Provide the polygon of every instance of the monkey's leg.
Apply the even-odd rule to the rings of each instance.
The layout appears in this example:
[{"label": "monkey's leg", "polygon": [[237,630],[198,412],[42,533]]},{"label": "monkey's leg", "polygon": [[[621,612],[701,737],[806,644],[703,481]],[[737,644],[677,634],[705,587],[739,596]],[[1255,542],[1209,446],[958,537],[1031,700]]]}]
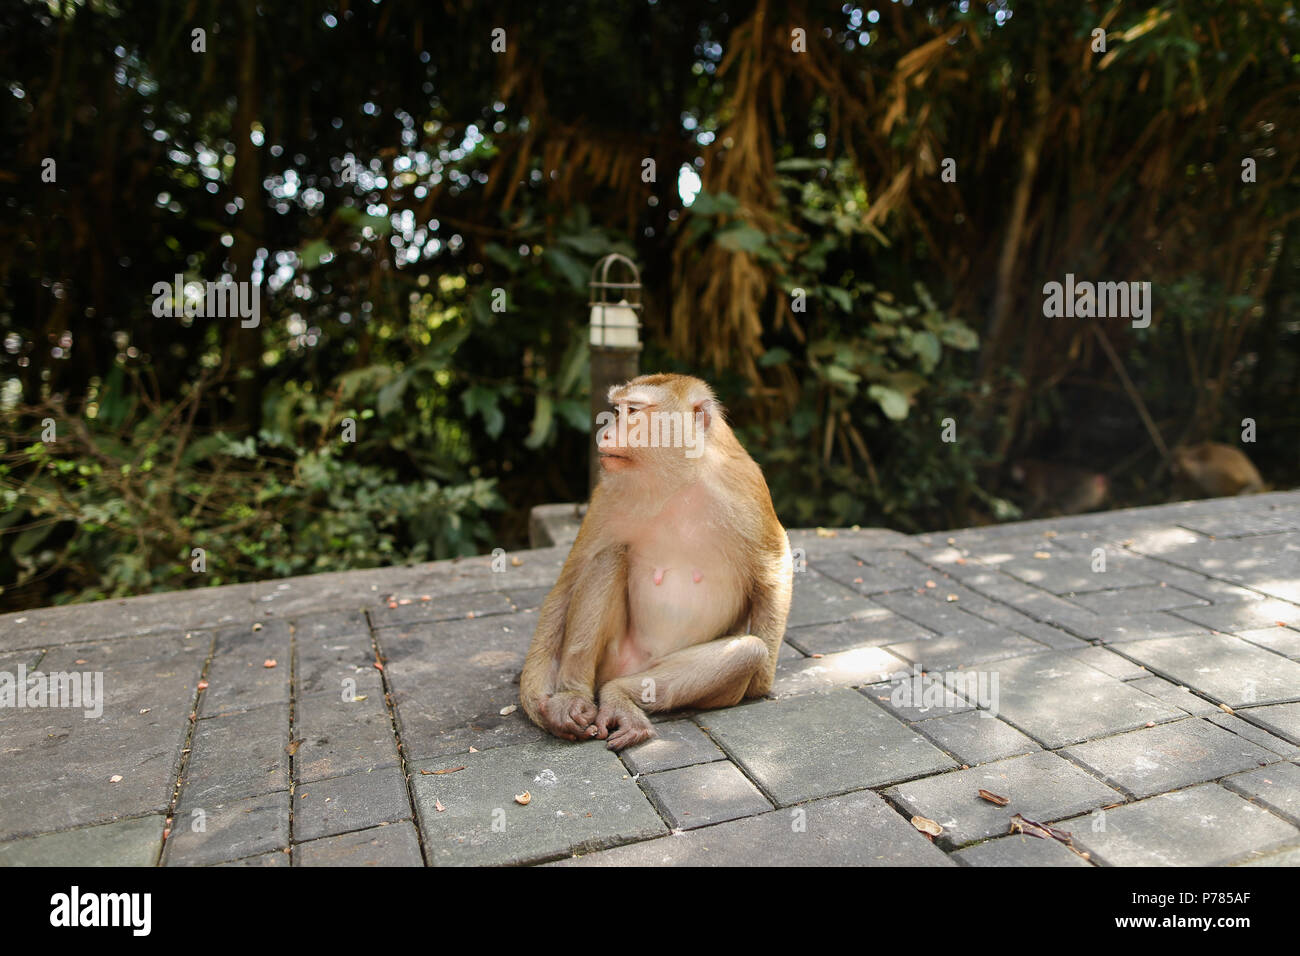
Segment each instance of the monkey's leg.
[{"label": "monkey's leg", "polygon": [[627,589],[625,548],[613,548],[600,553],[579,573],[566,614],[564,631],[548,696],[543,701],[542,710],[547,729],[557,736],[573,740],[590,737],[589,730],[597,714],[595,702],[595,676],[599,663],[612,639],[626,629]]},{"label": "monkey's leg", "polygon": [[595,722],[596,736],[608,740],[608,747],[616,750],[649,739],[655,732],[644,711],[658,712],[687,707],[711,708],[734,705],[743,699],[755,678],[762,674],[768,663],[768,650],[763,640],[753,634],[721,638],[664,656],[642,671],[611,680],[602,685],[599,692],[599,706]]}]

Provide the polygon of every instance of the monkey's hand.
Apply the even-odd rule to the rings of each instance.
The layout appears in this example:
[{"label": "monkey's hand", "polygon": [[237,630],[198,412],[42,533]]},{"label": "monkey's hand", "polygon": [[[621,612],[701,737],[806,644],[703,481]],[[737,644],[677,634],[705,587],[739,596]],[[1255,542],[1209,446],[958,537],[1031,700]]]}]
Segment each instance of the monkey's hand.
[{"label": "monkey's hand", "polygon": [[600,705],[595,722],[596,736],[600,739],[607,739],[607,747],[615,751],[647,740],[656,735],[653,726],[643,710],[626,694],[612,687],[612,682],[601,688]]},{"label": "monkey's hand", "polygon": [[586,740],[595,736],[594,722],[597,716],[597,708],[590,696],[577,692],[564,691],[542,698],[541,715],[546,729],[557,737],[569,740]]}]

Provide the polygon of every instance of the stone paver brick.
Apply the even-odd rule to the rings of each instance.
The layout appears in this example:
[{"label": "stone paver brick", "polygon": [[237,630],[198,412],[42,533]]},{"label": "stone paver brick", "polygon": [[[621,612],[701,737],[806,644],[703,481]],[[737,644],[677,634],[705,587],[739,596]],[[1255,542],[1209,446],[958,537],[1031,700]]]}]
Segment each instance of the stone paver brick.
[{"label": "stone paver brick", "polygon": [[1242,738],[1285,759],[1300,757],[1300,748],[1283,738],[1241,718],[1234,714],[1228,714],[1220,711],[1205,715],[1206,719]]},{"label": "stone paver brick", "polygon": [[283,851],[272,851],[246,858],[218,863],[212,865],[219,867],[261,868],[268,867],[291,867],[290,853]]},{"label": "stone paver brick", "polygon": [[294,794],[294,841],[306,841],[410,818],[411,808],[402,771],[397,766],[298,784]]},{"label": "stone paver brick", "polygon": [[299,699],[295,705],[294,738],[301,741],[296,751],[294,765],[295,778],[301,783],[362,771],[397,766],[399,758],[391,719],[381,691],[379,695],[362,695],[366,699],[344,702],[339,695],[323,695]]},{"label": "stone paver brick", "polygon": [[910,586],[907,582],[846,552],[809,563],[816,571],[850,588],[863,595],[870,595],[895,590],[903,590]]},{"label": "stone paver brick", "polygon": [[[226,628],[217,632],[213,657],[206,676],[208,684],[200,699],[199,715],[205,717],[231,713],[273,703],[288,703],[290,697],[291,661],[291,634],[287,621],[270,621],[254,632],[249,625]],[[275,661],[273,668],[266,665],[269,661]]]},{"label": "stone paver brick", "polygon": [[906,669],[906,663],[900,658],[879,647],[866,647],[815,657],[803,658],[779,663],[771,694],[777,698],[879,682]]},{"label": "stone paver brick", "polygon": [[[1054,753],[1039,752],[900,784],[885,791],[885,795],[899,804],[908,814],[919,815],[938,822],[945,830],[937,839],[945,847],[956,847],[1008,833],[1012,816],[1018,813],[1030,820],[1050,822],[1090,811],[1123,800],[1121,795]],[[979,797],[980,788],[1010,799],[1010,803],[1002,808]]]},{"label": "stone paver brick", "polygon": [[1183,609],[1176,612],[1179,616],[1214,630],[1230,633],[1280,625],[1300,625],[1300,606],[1275,599],[1200,608]]},{"label": "stone paver brick", "polygon": [[847,690],[759,703],[707,713],[696,719],[778,805],[788,805],[811,799],[879,785],[950,768],[955,763],[916,732],[859,693]]},{"label": "stone paver brick", "polygon": [[917,640],[887,645],[887,650],[927,670],[947,669],[992,664],[997,661],[1050,650],[1046,646],[996,625],[984,624],[979,629],[943,635],[925,640]]},{"label": "stone paver brick", "polygon": [[401,598],[411,603],[391,608],[386,604],[379,605],[370,612],[372,624],[377,629],[433,622],[480,618],[495,615],[511,613],[516,607],[504,591],[486,590],[464,594],[449,594],[435,591],[429,595],[432,600],[424,601],[419,599]]},{"label": "stone paver brick", "polygon": [[674,720],[657,724],[655,728],[657,736],[641,744],[625,749],[620,755],[625,765],[633,774],[646,774],[725,759],[725,755],[697,725],[689,720]]},{"label": "stone paver brick", "polygon": [[1096,614],[1110,616],[1128,614],[1136,614],[1210,605],[1209,601],[1194,594],[1171,587],[1156,585],[1141,586],[1076,594],[1069,600]]},{"label": "stone paver brick", "polygon": [[289,845],[290,796],[286,790],[238,800],[199,807],[188,804],[182,795],[163,856],[163,864],[169,866],[207,865],[242,859],[270,851],[282,850]]},{"label": "stone paver brick", "polygon": [[[412,765],[411,781],[430,865],[478,865],[540,862],[581,850],[593,850],[665,834],[665,825],[618,758],[599,741],[578,744],[550,739],[540,742],[500,748],[457,758],[465,770],[437,776],[419,774],[420,769],[445,769],[438,761]],[[528,792],[532,798],[527,805],[519,805],[513,797]]]},{"label": "stone paver brick", "polygon": [[1107,648],[1095,646],[1069,651],[1075,658],[1121,681],[1131,681],[1136,679],[1151,677],[1150,673],[1138,665]]},{"label": "stone paver brick", "polygon": [[1266,704],[1300,699],[1300,664],[1235,637],[1224,634],[1206,634],[1177,638],[1164,638],[1130,643],[1123,647],[1124,654],[1139,661],[1150,670],[1235,708],[1251,704]]},{"label": "stone paver brick", "polygon": [[1222,712],[1216,704],[1195,695],[1187,688],[1154,676],[1149,676],[1128,682],[1130,686],[1195,716],[1208,716]]},{"label": "stone paver brick", "polygon": [[868,617],[878,612],[878,605],[849,588],[809,568],[804,572],[795,574],[791,608],[787,624],[788,628]]},{"label": "stone paver brick", "polygon": [[163,815],[151,815],[145,817],[47,834],[0,844],[0,867],[32,866],[43,867],[55,866],[76,868],[93,867],[138,867],[155,865],[161,848],[164,819]]},{"label": "stone paver brick", "polygon": [[681,768],[641,777],[640,784],[669,824],[673,828],[690,829],[761,813],[772,809],[772,805],[734,765],[726,760]]},{"label": "stone paver brick", "polygon": [[1092,741],[1065,749],[1063,755],[1089,769],[1108,784],[1139,798],[1219,778],[1232,773],[1276,761],[1276,755],[1208,721],[1190,717],[1179,721]]},{"label": "stone paver brick", "polygon": [[862,693],[898,718],[906,722],[913,722],[975,710],[975,704],[943,682],[914,668],[911,672],[906,672],[886,682],[862,688]]},{"label": "stone paver brick", "polygon": [[1013,756],[1030,753],[1042,749],[1037,743],[985,711],[969,711],[963,713],[923,720],[914,727],[963,764],[973,766]]},{"label": "stone paver brick", "polygon": [[1057,840],[1032,837],[1024,834],[1013,834],[956,851],[951,856],[962,865],[981,867],[1089,867],[1090,862]]},{"label": "stone paver brick", "polygon": [[1300,766],[1292,762],[1286,762],[1228,777],[1222,782],[1225,787],[1270,810],[1293,824],[1300,825]]},{"label": "stone paver brick", "polygon": [[1238,715],[1244,720],[1257,725],[1295,745],[1300,746],[1300,703],[1288,703],[1254,707],[1238,711]]},{"label": "stone paver brick", "polygon": [[1220,866],[1249,854],[1283,846],[1300,839],[1300,829],[1216,784],[1204,784],[1191,788],[1156,796],[1104,812],[1104,827],[1081,826],[1074,829],[1074,844],[1090,853],[1094,862],[1117,866]]},{"label": "stone paver brick", "polygon": [[293,849],[294,865],[304,867],[346,866],[423,867],[415,826],[409,820],[397,823],[320,839],[296,845]]},{"label": "stone paver brick", "polygon": [[1300,867],[1300,846],[1275,852],[1264,853],[1257,856],[1252,856],[1233,865],[1256,867]]},{"label": "stone paver brick", "polygon": [[827,654],[869,646],[874,646],[934,636],[933,633],[885,608],[876,608],[865,612],[857,619],[787,629],[785,640],[807,654]]},{"label": "stone paver brick", "polygon": [[565,860],[560,865],[581,866],[951,866],[953,862],[871,791],[860,791],[671,836]]},{"label": "stone paver brick", "polygon": [[[1184,713],[1084,663],[1070,653],[1050,652],[994,663],[987,668],[998,678],[996,711],[999,717],[1051,749],[1142,726],[1152,721],[1160,722],[1182,717]],[[946,676],[951,685],[961,678],[951,672]]]},{"label": "stone paver brick", "polygon": [[1242,639],[1293,659],[1300,659],[1300,630],[1276,625],[1261,628],[1237,631],[1236,636]]},{"label": "stone paver brick", "polygon": [[191,752],[182,777],[182,790],[189,805],[200,807],[289,788],[289,707],[285,703],[267,705],[231,715],[197,720],[191,744]]},{"label": "stone paver brick", "polygon": [[1170,612],[1152,612],[1121,615],[1095,615],[1090,618],[1080,618],[1063,622],[1061,626],[1083,638],[1108,644],[1122,644],[1128,642],[1158,638],[1168,638],[1207,633],[1207,629],[1199,625],[1176,616]]}]

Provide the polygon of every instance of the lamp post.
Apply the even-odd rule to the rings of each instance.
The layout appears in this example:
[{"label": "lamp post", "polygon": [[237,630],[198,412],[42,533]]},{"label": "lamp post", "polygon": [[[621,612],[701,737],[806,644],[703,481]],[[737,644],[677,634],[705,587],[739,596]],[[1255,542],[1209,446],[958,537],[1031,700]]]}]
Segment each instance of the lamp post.
[{"label": "lamp post", "polygon": [[[590,281],[590,361],[592,437],[589,449],[589,493],[594,490],[600,476],[599,458],[596,444],[597,436],[596,415],[609,410],[608,389],[638,376],[641,345],[639,336],[642,289],[638,269],[628,257],[615,253],[604,257],[595,264]],[[629,281],[611,281],[611,270],[617,264],[628,274]]]}]

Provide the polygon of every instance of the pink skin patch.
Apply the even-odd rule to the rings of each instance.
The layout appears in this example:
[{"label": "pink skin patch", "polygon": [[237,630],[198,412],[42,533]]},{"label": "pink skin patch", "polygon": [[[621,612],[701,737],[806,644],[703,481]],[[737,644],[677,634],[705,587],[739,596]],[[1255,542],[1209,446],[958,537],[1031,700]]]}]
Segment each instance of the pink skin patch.
[{"label": "pink skin patch", "polygon": [[664,574],[666,569],[655,569],[654,574],[654,584],[658,586],[662,584]]},{"label": "pink skin patch", "polygon": [[693,581],[698,584],[702,579],[702,572],[697,569],[693,569]]}]

